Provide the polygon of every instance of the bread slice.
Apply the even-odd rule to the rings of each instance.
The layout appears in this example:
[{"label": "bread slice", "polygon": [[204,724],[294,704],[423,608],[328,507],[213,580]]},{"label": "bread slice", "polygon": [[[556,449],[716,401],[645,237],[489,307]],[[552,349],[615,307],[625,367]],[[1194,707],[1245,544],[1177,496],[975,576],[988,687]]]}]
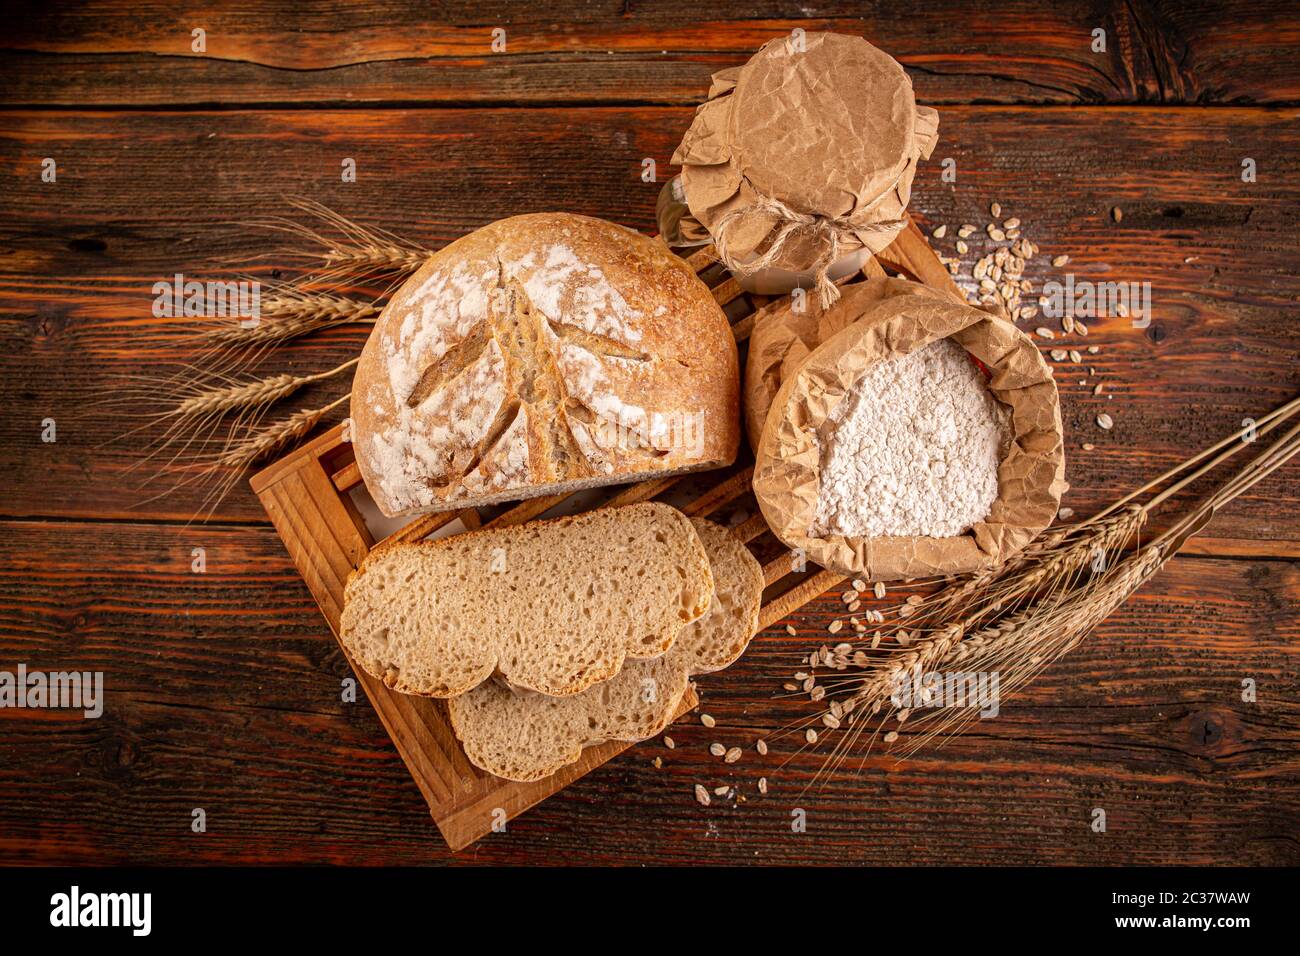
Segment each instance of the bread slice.
[{"label": "bread slice", "polygon": [[707,614],[684,630],[667,654],[652,660],[628,662],[617,676],[578,695],[562,698],[516,693],[496,682],[487,682],[448,703],[452,724],[472,764],[498,776],[524,782],[542,778],[579,759],[583,747],[606,740],[640,741],[659,733],[670,721],[693,675],[720,670],[736,660],[743,652],[756,629],[764,582],[761,567],[745,545],[727,530],[705,519],[692,519],[712,565],[715,593]]},{"label": "bread slice", "polygon": [[626,658],[652,658],[666,653],[684,627],[707,612],[713,590],[708,558],[690,520],[668,504],[644,503],[498,529],[486,529],[439,540],[381,548],[367,557],[347,581],[340,639],[359,665],[399,693],[452,698],[477,686],[495,672],[515,686],[555,696],[573,695],[618,674]]}]

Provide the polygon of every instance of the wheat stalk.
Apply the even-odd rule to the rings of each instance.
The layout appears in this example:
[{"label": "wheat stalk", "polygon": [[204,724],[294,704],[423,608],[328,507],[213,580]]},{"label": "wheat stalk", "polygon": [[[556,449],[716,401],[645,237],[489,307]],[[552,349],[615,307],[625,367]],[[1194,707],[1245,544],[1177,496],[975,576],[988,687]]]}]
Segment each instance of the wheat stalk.
[{"label": "wheat stalk", "polygon": [[925,598],[917,605],[902,605],[897,610],[913,609],[909,615],[908,626],[913,629],[924,630],[954,616],[966,615],[968,627],[989,614],[1011,607],[1040,590],[1063,587],[1099,555],[1108,554],[1125,546],[1146,523],[1148,511],[1140,506],[1129,505],[1095,522],[1058,527],[1005,563],[984,569]]},{"label": "wheat stalk", "polygon": [[[843,672],[851,659],[860,672],[822,684],[822,695],[832,694],[830,710],[800,724],[819,720],[828,727],[844,730],[818,776],[840,763],[855,743],[874,725],[872,741],[891,717],[901,725],[911,717],[911,710],[894,705],[893,693],[902,675],[917,672],[998,672],[1001,693],[1013,692],[1073,648],[1171,559],[1188,537],[1200,531],[1216,511],[1300,453],[1300,425],[1294,425],[1270,447],[1223,482],[1215,492],[1182,514],[1151,544],[1117,560],[1143,526],[1149,513],[1176,493],[1241,450],[1244,431],[1199,453],[1144,487],[1144,493],[1173,478],[1178,479],[1141,505],[1132,493],[1088,521],[1056,530],[1009,567],[981,572],[933,597],[924,617],[930,632],[918,638],[900,630],[898,647],[886,651],[885,659],[873,658],[863,650],[822,650],[822,663]],[[929,709],[921,718],[934,718],[928,732],[910,740],[909,754],[943,731],[951,731],[976,715],[973,707]],[[1256,422],[1259,436],[1273,430],[1300,409],[1297,398]],[[894,730],[883,737],[890,744],[899,736]]]},{"label": "wheat stalk", "polygon": [[255,413],[309,385],[332,377],[354,366],[360,358],[354,358],[324,372],[301,375],[281,374],[246,382],[234,382],[200,390],[181,401],[172,409],[161,414],[163,418],[175,416],[183,421],[218,418],[231,412]]},{"label": "wheat stalk", "polygon": [[[246,382],[237,381],[223,375],[212,375],[217,384],[206,386],[190,382],[182,388],[183,397],[170,408],[151,415],[144,424],[128,431],[127,435],[150,428],[156,431],[149,452],[131,466],[133,471],[164,455],[169,455],[140,486],[145,488],[173,467],[186,468],[186,473],[171,486],[139,503],[143,505],[192,482],[204,482],[217,472],[227,456],[240,454],[247,455],[256,450],[257,430],[262,419],[273,405],[308,385],[326,380],[352,368],[360,358],[350,360],[323,372],[301,375],[283,373]],[[205,510],[212,511],[228,491],[231,483],[222,481],[204,503]],[[224,438],[217,436],[223,423],[229,423]],[[292,440],[291,434],[280,447]]]},{"label": "wheat stalk", "polygon": [[309,241],[314,247],[290,249],[287,253],[318,263],[324,270],[315,277],[318,281],[326,278],[337,280],[347,276],[356,279],[376,275],[391,275],[402,277],[420,268],[432,254],[430,250],[401,238],[386,230],[363,226],[313,200],[292,197],[287,200],[296,208],[316,218],[340,235],[335,236],[291,220],[278,217],[268,221],[253,223],[248,225],[280,231]]},{"label": "wheat stalk", "polygon": [[217,445],[217,451],[203,450],[189,457],[185,463],[200,469],[180,484],[193,480],[212,483],[201,504],[200,514],[213,512],[249,466],[301,440],[316,427],[326,414],[350,398],[349,392],[317,409],[302,409],[283,420],[259,429],[260,415],[237,423],[224,441],[215,440],[204,443]]},{"label": "wheat stalk", "polygon": [[[347,395],[318,409],[301,409],[284,420],[262,428],[261,422],[273,405],[305,387],[337,375],[356,365],[358,358],[319,373],[299,375],[284,373],[246,381],[242,376],[270,350],[286,342],[335,326],[373,321],[381,312],[383,298],[405,277],[425,264],[433,253],[385,230],[362,226],[310,199],[289,199],[290,204],[323,224],[320,229],[281,217],[254,224],[309,241],[310,246],[289,252],[310,261],[315,272],[271,288],[261,304],[258,323],[227,322],[197,331],[200,353],[170,377],[135,376],[113,392],[86,405],[111,407],[117,415],[142,422],[116,438],[124,438],[145,430],[153,434],[144,455],[131,466],[132,471],[159,461],[144,487],[175,467],[182,475],[171,487],[137,504],[143,505],[194,481],[207,482],[216,474],[224,475],[203,501],[204,509],[213,511],[245,467],[299,442]],[[368,301],[353,298],[327,284],[354,285],[376,274],[389,277],[387,290]]]},{"label": "wheat stalk", "polygon": [[344,324],[366,322],[374,319],[383,308],[380,304],[322,292],[285,289],[263,300],[261,320],[252,326],[237,322],[226,323],[203,332],[203,337],[220,346],[259,346],[288,341],[314,332]]},{"label": "wheat stalk", "polygon": [[326,414],[352,396],[348,393],[322,407],[314,409],[302,409],[286,419],[261,429],[242,439],[224,450],[216,459],[218,465],[242,468],[267,458],[290,445],[295,444],[311,432]]}]

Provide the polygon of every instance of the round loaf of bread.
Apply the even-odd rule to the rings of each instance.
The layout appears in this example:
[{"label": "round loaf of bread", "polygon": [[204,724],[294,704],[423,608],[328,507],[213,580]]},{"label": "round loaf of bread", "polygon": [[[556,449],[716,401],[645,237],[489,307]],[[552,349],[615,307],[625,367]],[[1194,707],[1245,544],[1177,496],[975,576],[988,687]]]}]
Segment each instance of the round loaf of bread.
[{"label": "round loaf of bread", "polygon": [[725,465],[733,461],[739,441],[738,355],[728,320],[692,269],[658,241],[603,220],[568,214],[532,214],[497,221],[452,243],[432,256],[395,294],[377,321],[357,365],[351,400],[352,440],[360,472],[379,509],[389,517],[524,498]]}]

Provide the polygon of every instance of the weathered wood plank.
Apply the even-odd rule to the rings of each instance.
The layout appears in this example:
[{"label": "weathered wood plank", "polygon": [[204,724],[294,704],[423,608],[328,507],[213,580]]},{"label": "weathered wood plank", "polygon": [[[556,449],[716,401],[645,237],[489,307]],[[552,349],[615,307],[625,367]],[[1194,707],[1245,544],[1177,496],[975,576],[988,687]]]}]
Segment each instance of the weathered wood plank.
[{"label": "weathered wood plank", "polygon": [[[1012,0],[959,0],[941,5],[868,5],[840,0],[805,11],[773,0],[712,4],[705,14],[687,2],[522,5],[506,2],[463,4],[380,0],[321,6],[276,3],[225,9],[153,1],[142,4],[103,2],[29,10],[9,24],[6,56],[0,59],[0,102],[7,104],[149,106],[155,105],[486,102],[509,103],[615,102],[694,104],[704,96],[711,72],[741,63],[761,44],[797,28],[863,34],[909,67],[922,100],[934,103],[1294,103],[1300,99],[1300,78],[1293,66],[1299,38],[1287,3],[1232,0],[1198,4]],[[1093,52],[1094,29],[1106,30],[1106,51]],[[192,30],[206,30],[206,50],[194,52]],[[505,29],[506,49],[493,52],[493,29]]]},{"label": "weathered wood plank", "polygon": [[[719,724],[710,731],[691,718],[673,726],[676,749],[640,744],[455,859],[499,863],[1192,863],[1297,864],[1300,811],[1300,566],[1293,562],[1179,558],[1077,650],[991,719],[901,765],[884,753],[848,764],[814,785],[826,751],[802,753],[777,728],[812,712],[806,702],[780,700],[780,683],[801,653],[821,642],[839,601],[831,594],[793,618],[799,638],[771,627],[733,669],[699,679],[703,707]],[[271,529],[5,521],[0,556],[0,667],[105,670],[106,710],[98,721],[57,711],[0,711],[0,860],[6,863],[437,862],[449,860],[418,793],[369,706],[339,699],[347,665]],[[746,802],[699,807],[691,795],[695,783],[735,786]],[[706,751],[712,740],[747,747],[741,762],[726,766]],[[207,574],[190,573],[191,547],[207,546]],[[1094,807],[1107,809],[1108,831],[1097,835],[1088,827]],[[206,809],[208,833],[190,833],[191,809]],[[808,833],[790,832],[793,808],[807,811]],[[1241,702],[1241,681],[1257,681],[1258,703]],[[773,751],[761,759],[750,746],[761,735]],[[755,789],[761,775],[772,785],[765,799]]]},{"label": "weathered wood plank", "polygon": [[[190,487],[133,511],[151,492],[138,490],[144,433],[116,440],[129,425],[113,407],[88,405],[117,395],[130,377],[170,369],[194,356],[183,337],[185,322],[152,318],[151,285],[179,271],[201,278],[231,274],[221,264],[274,250],[279,240],[230,223],[285,212],[281,194],[309,194],[353,216],[436,246],[494,218],[525,211],[565,208],[652,230],[656,185],[640,182],[640,156],[667,161],[691,114],[686,109],[367,111],[170,114],[14,113],[0,115],[0,181],[9,209],[0,241],[0,395],[9,411],[0,424],[11,481],[3,511],[12,516],[191,518],[202,496]],[[1300,293],[1293,211],[1300,192],[1300,114],[1293,110],[1030,109],[946,108],[940,149],[918,178],[913,209],[926,225],[951,224],[940,250],[952,255],[956,224],[986,222],[988,201],[996,198],[1045,251],[1028,273],[1037,285],[1055,275],[1046,258],[1067,252],[1079,278],[1151,281],[1155,313],[1151,328],[1137,330],[1122,318],[1093,322],[1086,342],[1102,349],[1085,360],[1096,376],[1058,363],[1069,446],[1067,504],[1084,514],[1296,394],[1300,384],[1300,329],[1291,316]],[[1282,472],[1234,507],[1199,546],[1212,550],[1215,535],[1233,540],[1228,553],[1242,553],[1242,541],[1276,541],[1276,554],[1293,554],[1300,539],[1300,494],[1291,472]],[[315,371],[354,357],[367,329],[338,328],[287,348],[262,371]],[[226,521],[264,521],[261,508],[241,483],[216,513]],[[342,393],[341,378],[283,404],[290,411]],[[361,179],[354,185],[335,181],[342,156],[358,158]],[[59,157],[59,183],[41,184],[38,163],[46,153]],[[1259,182],[1240,182],[1241,157],[1258,158]],[[41,422],[51,416],[58,422],[58,443],[41,441]],[[957,162],[957,183],[940,182],[938,160]],[[1117,424],[1105,434],[1093,422],[1104,409]],[[1105,381],[1114,399],[1093,397],[1091,382]],[[1125,209],[1119,224],[1105,214],[1115,204]]]}]

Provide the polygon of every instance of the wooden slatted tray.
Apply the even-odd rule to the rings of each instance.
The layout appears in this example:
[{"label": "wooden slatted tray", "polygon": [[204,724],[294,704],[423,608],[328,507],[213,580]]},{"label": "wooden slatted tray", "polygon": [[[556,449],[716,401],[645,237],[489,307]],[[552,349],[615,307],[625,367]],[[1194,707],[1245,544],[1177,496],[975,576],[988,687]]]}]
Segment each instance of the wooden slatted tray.
[{"label": "wooden slatted tray", "polygon": [[[665,498],[692,516],[709,516],[741,502],[749,494],[753,463],[746,450],[734,467],[704,474],[660,479],[571,496],[557,495],[526,500],[510,508],[471,509],[419,517],[377,542],[362,513],[368,499],[351,449],[339,425],[252,476],[252,485],[337,639],[346,578],[371,549],[396,541],[416,541],[437,532],[527,522],[550,512]],[[452,850],[460,850],[631,746],[617,741],[587,748],[579,761],[542,780],[521,784],[489,775],[469,763],[451,729],[444,702],[396,693],[348,660],[428,804],[439,829]],[[764,563],[766,585],[759,627],[770,627],[845,578],[827,570],[793,571],[788,554],[779,550]],[[893,273],[954,291],[956,287],[916,226],[910,223],[895,242],[863,270],[867,277]],[[753,314],[767,300],[746,294],[715,261],[708,246],[688,258],[731,319],[736,339],[743,345],[752,327]],[[733,531],[762,557],[764,540],[769,555],[775,543],[760,514],[738,522]],[[676,717],[697,706],[694,690],[689,690]]]}]

